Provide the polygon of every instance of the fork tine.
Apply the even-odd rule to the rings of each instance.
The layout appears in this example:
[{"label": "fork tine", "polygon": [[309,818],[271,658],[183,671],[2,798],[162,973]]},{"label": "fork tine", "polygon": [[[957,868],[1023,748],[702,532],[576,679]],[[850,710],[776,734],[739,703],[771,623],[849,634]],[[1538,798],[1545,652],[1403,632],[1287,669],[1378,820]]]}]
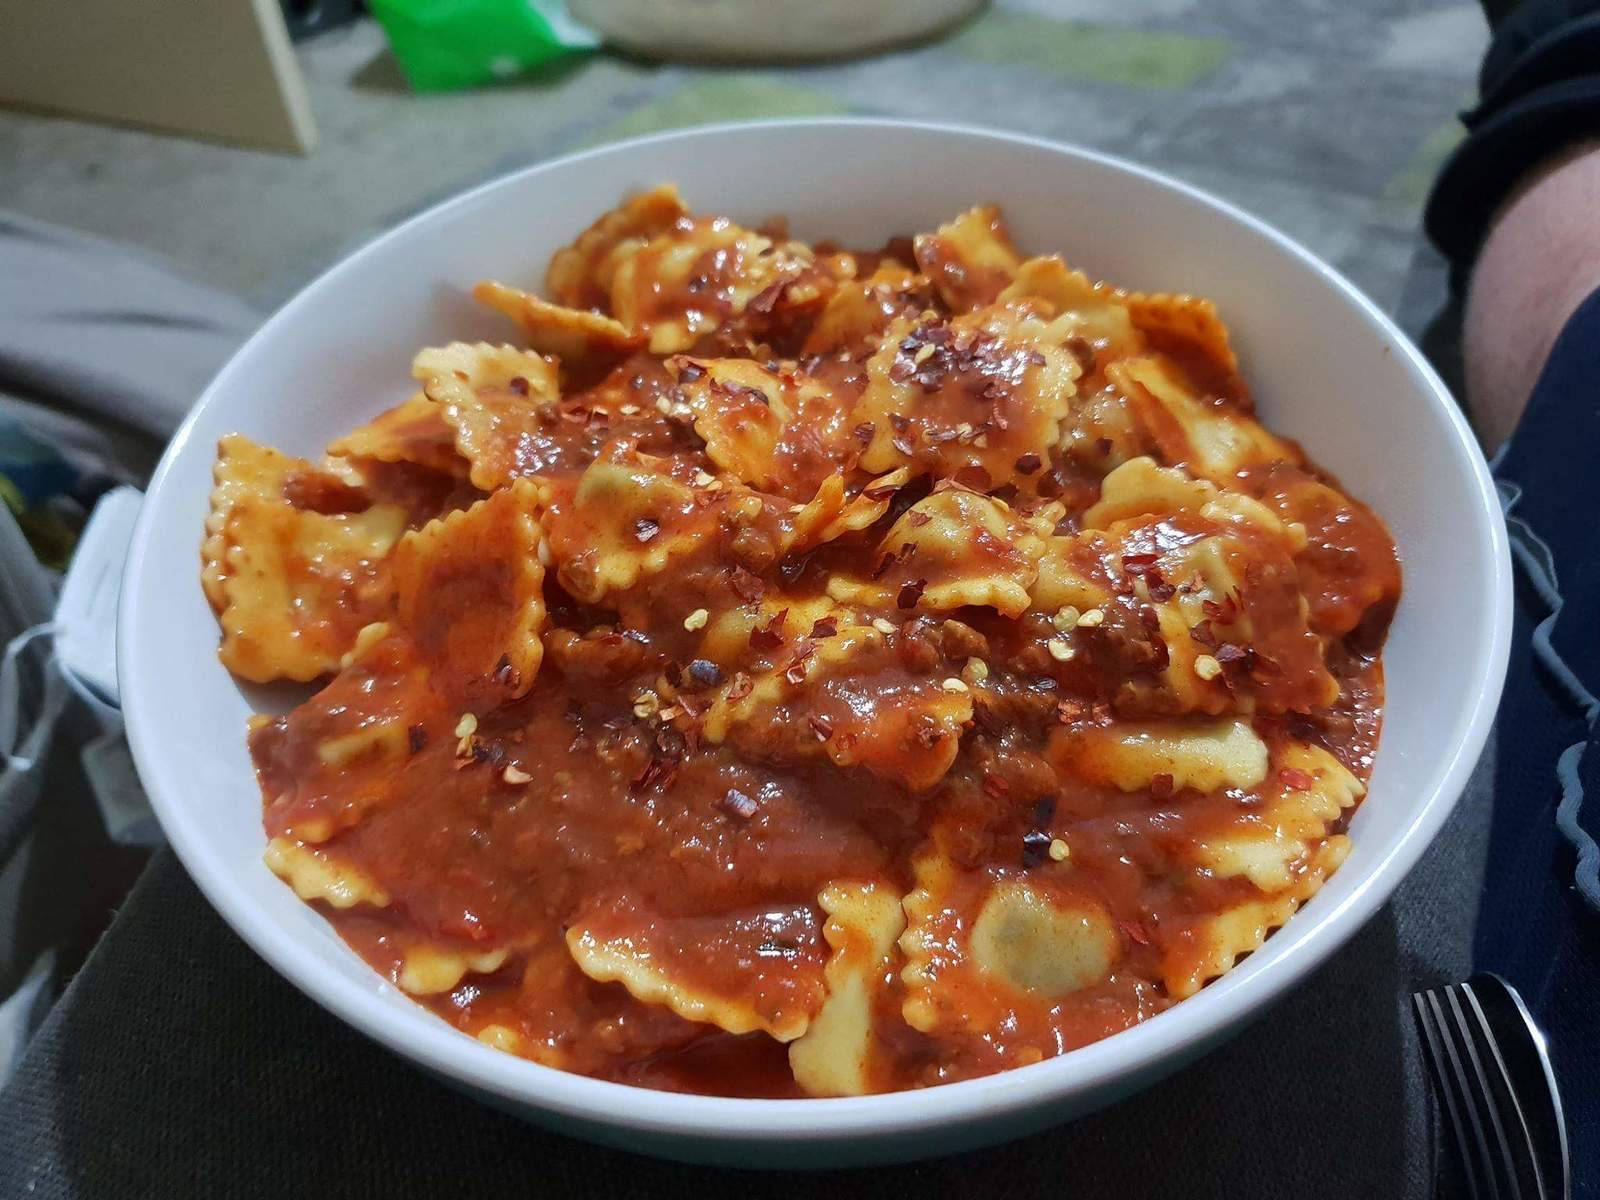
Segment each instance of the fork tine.
[{"label": "fork tine", "polygon": [[1457,1101],[1466,1119],[1465,1124],[1472,1136],[1472,1150],[1480,1171],[1480,1182],[1486,1184],[1486,1195],[1492,1200],[1499,1200],[1500,1192],[1489,1141],[1477,1106],[1473,1100],[1473,1086],[1463,1056],[1455,1038],[1451,1036],[1452,1022],[1441,1001],[1439,990],[1427,992],[1427,999],[1444,1052]]},{"label": "fork tine", "polygon": [[1464,1053],[1464,1060],[1473,1073],[1477,1086],[1468,1090],[1479,1102],[1476,1107],[1486,1119],[1499,1153],[1498,1164],[1506,1182],[1511,1200],[1522,1200],[1523,1194],[1513,1160],[1511,1145],[1501,1118],[1499,1100],[1485,1071],[1477,1037],[1478,1027],[1468,1016],[1458,985],[1453,984],[1442,990],[1448,1000],[1451,1014],[1450,1031]]},{"label": "fork tine", "polygon": [[1527,1154],[1523,1162],[1527,1169],[1525,1174],[1512,1165],[1513,1180],[1529,1178],[1536,1197],[1547,1196],[1543,1169],[1540,1164],[1538,1148],[1521,1099],[1518,1094],[1499,1042],[1471,984],[1454,985],[1459,995],[1463,997],[1475,1033],[1474,1040],[1485,1049],[1515,1118],[1512,1134],[1519,1135],[1519,1146]]},{"label": "fork tine", "polygon": [[1442,1031],[1438,1028],[1430,1001],[1433,995],[1429,992],[1420,992],[1413,995],[1414,1014],[1423,1038],[1426,1060],[1434,1081],[1436,1092],[1447,1115],[1457,1153],[1473,1200],[1487,1200],[1480,1176],[1478,1159],[1468,1133],[1452,1072],[1444,1048]]}]

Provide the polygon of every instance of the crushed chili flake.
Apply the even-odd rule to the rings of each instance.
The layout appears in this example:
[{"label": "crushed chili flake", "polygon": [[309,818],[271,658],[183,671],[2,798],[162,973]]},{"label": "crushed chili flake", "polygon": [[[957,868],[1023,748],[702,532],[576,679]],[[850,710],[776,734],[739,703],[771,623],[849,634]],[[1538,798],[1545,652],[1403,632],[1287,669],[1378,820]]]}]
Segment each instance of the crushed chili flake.
[{"label": "crushed chili flake", "polygon": [[502,686],[512,689],[518,687],[521,681],[520,672],[511,662],[508,655],[502,654],[493,672],[493,679]]},{"label": "crushed chili flake", "polygon": [[896,602],[897,608],[904,610],[914,608],[920,600],[927,584],[927,579],[919,579],[903,585],[897,595]]},{"label": "crushed chili flake", "polygon": [[1147,582],[1147,589],[1152,600],[1157,603],[1164,603],[1172,599],[1176,592],[1174,586],[1158,578],[1153,570],[1147,577],[1147,581],[1154,578],[1155,582]]},{"label": "crushed chili flake", "polygon": [[642,543],[648,542],[657,536],[660,530],[658,522],[648,518],[639,518],[635,523],[635,535],[638,541]]},{"label": "crushed chili flake", "polygon": [[749,300],[746,306],[747,311],[763,315],[771,313],[782,294],[789,285],[790,280],[782,280],[768,286]]},{"label": "crushed chili flake", "polygon": [[774,615],[766,626],[753,629],[749,638],[750,646],[757,651],[773,650],[783,644],[783,632],[789,608],[784,608]]},{"label": "crushed chili flake", "polygon": [[994,797],[999,798],[1009,794],[1011,790],[1010,784],[1001,776],[991,773],[985,773],[982,782],[982,787],[985,792]]},{"label": "crushed chili flake", "polygon": [[730,788],[717,803],[718,807],[727,814],[742,820],[748,820],[758,812],[759,808],[758,802],[745,793],[735,788]]},{"label": "crushed chili flake", "polygon": [[1160,773],[1152,777],[1149,786],[1149,794],[1154,799],[1165,799],[1173,794],[1175,783],[1174,777],[1168,773]]},{"label": "crushed chili flake", "polygon": [[678,366],[677,378],[682,382],[695,382],[704,376],[705,370],[699,365],[691,360],[683,360]]},{"label": "crushed chili flake", "polygon": [[677,760],[661,755],[653,755],[642,770],[634,778],[631,783],[631,790],[636,793],[658,788],[664,791],[670,788],[675,778],[678,768]]},{"label": "crushed chili flake", "polygon": [[969,463],[962,466],[953,476],[956,483],[977,492],[986,492],[991,488],[992,480],[989,472],[982,466],[976,463]]},{"label": "crushed chili flake", "polygon": [[827,741],[833,734],[832,724],[824,716],[814,714],[807,717],[808,723],[820,742]]},{"label": "crushed chili flake", "polygon": [[924,510],[914,509],[907,515],[911,526],[915,528],[919,528],[926,525],[932,521],[932,515]]},{"label": "crushed chili flake", "polygon": [[1234,665],[1244,663],[1252,656],[1249,649],[1232,643],[1225,642],[1215,647],[1214,656],[1225,668]]},{"label": "crushed chili flake", "polygon": [[870,487],[863,490],[862,495],[867,499],[875,502],[888,499],[896,495],[899,489],[896,485]]},{"label": "crushed chili flake", "polygon": [[687,673],[690,679],[697,685],[701,687],[711,687],[719,685],[722,681],[723,675],[721,670],[716,663],[705,659],[695,659],[689,665]]},{"label": "crushed chili flake", "polygon": [[759,577],[745,567],[737,566],[732,569],[729,576],[729,587],[745,602],[757,601],[765,595],[766,587]]},{"label": "crushed chili flake", "polygon": [[864,446],[870,444],[876,432],[873,422],[863,422],[856,425],[853,430],[854,435]]},{"label": "crushed chili flake", "polygon": [[1151,944],[1150,938],[1141,923],[1134,921],[1119,920],[1117,924],[1129,939],[1142,946],[1147,946]]},{"label": "crushed chili flake", "polygon": [[907,458],[915,456],[915,448],[907,436],[903,434],[894,434],[891,439],[891,444],[896,451]]},{"label": "crushed chili flake", "polygon": [[427,744],[429,739],[426,728],[421,724],[414,724],[408,727],[408,743],[411,754],[419,753]]},{"label": "crushed chili flake", "polygon": [[830,638],[837,635],[838,630],[837,617],[831,615],[819,619],[815,622],[810,633],[811,638]]},{"label": "crushed chili flake", "polygon": [[529,395],[530,391],[529,381],[525,377],[519,376],[514,376],[508,382],[508,386],[510,390],[519,395],[525,397]]},{"label": "crushed chili flake", "polygon": [[735,702],[743,699],[749,695],[753,689],[753,680],[746,674],[742,672],[736,672],[727,694],[728,701]]},{"label": "crushed chili flake", "polygon": [[1288,788],[1298,791],[1306,791],[1314,786],[1314,779],[1309,773],[1297,768],[1283,768],[1278,773],[1279,780]]},{"label": "crushed chili flake", "polygon": [[1017,471],[1024,476],[1031,475],[1040,469],[1043,462],[1037,453],[1028,453],[1019,457],[1014,464]]}]

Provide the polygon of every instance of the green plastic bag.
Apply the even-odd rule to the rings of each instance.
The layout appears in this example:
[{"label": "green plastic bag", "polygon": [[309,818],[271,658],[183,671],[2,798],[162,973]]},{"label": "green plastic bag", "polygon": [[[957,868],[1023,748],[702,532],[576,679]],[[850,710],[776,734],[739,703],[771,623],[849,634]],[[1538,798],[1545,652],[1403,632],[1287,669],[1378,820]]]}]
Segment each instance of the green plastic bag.
[{"label": "green plastic bag", "polygon": [[412,87],[419,92],[461,89],[506,79],[549,62],[593,49],[600,41],[595,33],[571,19],[562,0],[370,0],[370,8],[385,30],[392,50]]}]

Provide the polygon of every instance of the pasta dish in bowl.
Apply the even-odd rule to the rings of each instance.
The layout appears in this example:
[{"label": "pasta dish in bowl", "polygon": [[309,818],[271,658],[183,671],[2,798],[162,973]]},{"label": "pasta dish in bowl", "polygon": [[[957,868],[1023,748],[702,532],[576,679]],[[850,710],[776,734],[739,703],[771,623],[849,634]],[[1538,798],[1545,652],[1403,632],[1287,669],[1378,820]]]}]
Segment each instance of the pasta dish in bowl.
[{"label": "pasta dish in bowl", "polygon": [[[1504,658],[1503,550],[1486,476],[1437,383],[1359,298],[1249,219],[1133,169],[1040,143],[917,126],[802,121],[673,135],[537,168],[426,214],[339,266],[266,326],[199,404],[152,488],[124,589],[122,667],[135,757],[174,844],[212,901],[279,970],[341,1016],[433,1071],[542,1121],[637,1149],[764,1165],[899,1158],[1014,1135],[1097,1104],[1194,1056],[1308,971],[1370,914],[1442,821],[1486,727]],[[796,155],[882,153],[886,170],[835,201],[826,183],[752,176],[777,143]],[[161,663],[192,671],[194,688],[161,689]],[[938,146],[977,165],[952,173],[927,153]],[[200,566],[192,603],[164,586]]]},{"label": "pasta dish in bowl", "polygon": [[266,805],[267,861],[387,978],[481,1041],[551,1066],[649,1086],[737,1095],[843,1095],[924,1086],[1038,1061],[1162,1012],[1259,947],[1342,861],[1379,737],[1382,641],[1401,586],[1394,544],[1378,518],[1257,421],[1223,322],[1205,299],[1118,291],[1051,256],[1022,259],[991,205],[877,250],[819,247],[692,212],[664,185],[609,211],[551,261],[546,298],[490,280],[474,294],[515,322],[518,344],[448,343],[415,356],[416,395],[331,443],[322,461],[297,460],[239,436],[222,439],[203,559],[226,666],[251,681],[328,679],[287,715],[254,720],[250,743]]}]

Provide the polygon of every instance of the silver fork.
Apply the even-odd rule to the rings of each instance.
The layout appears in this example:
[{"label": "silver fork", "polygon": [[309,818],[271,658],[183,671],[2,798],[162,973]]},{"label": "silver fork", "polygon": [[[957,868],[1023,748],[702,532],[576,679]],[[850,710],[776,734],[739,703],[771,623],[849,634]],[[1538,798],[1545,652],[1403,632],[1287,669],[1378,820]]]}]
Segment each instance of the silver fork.
[{"label": "silver fork", "polygon": [[1434,1086],[1473,1200],[1569,1200],[1570,1168],[1562,1107],[1545,1040],[1516,991],[1499,976],[1480,973],[1467,981],[1413,994],[1413,1006]]}]

